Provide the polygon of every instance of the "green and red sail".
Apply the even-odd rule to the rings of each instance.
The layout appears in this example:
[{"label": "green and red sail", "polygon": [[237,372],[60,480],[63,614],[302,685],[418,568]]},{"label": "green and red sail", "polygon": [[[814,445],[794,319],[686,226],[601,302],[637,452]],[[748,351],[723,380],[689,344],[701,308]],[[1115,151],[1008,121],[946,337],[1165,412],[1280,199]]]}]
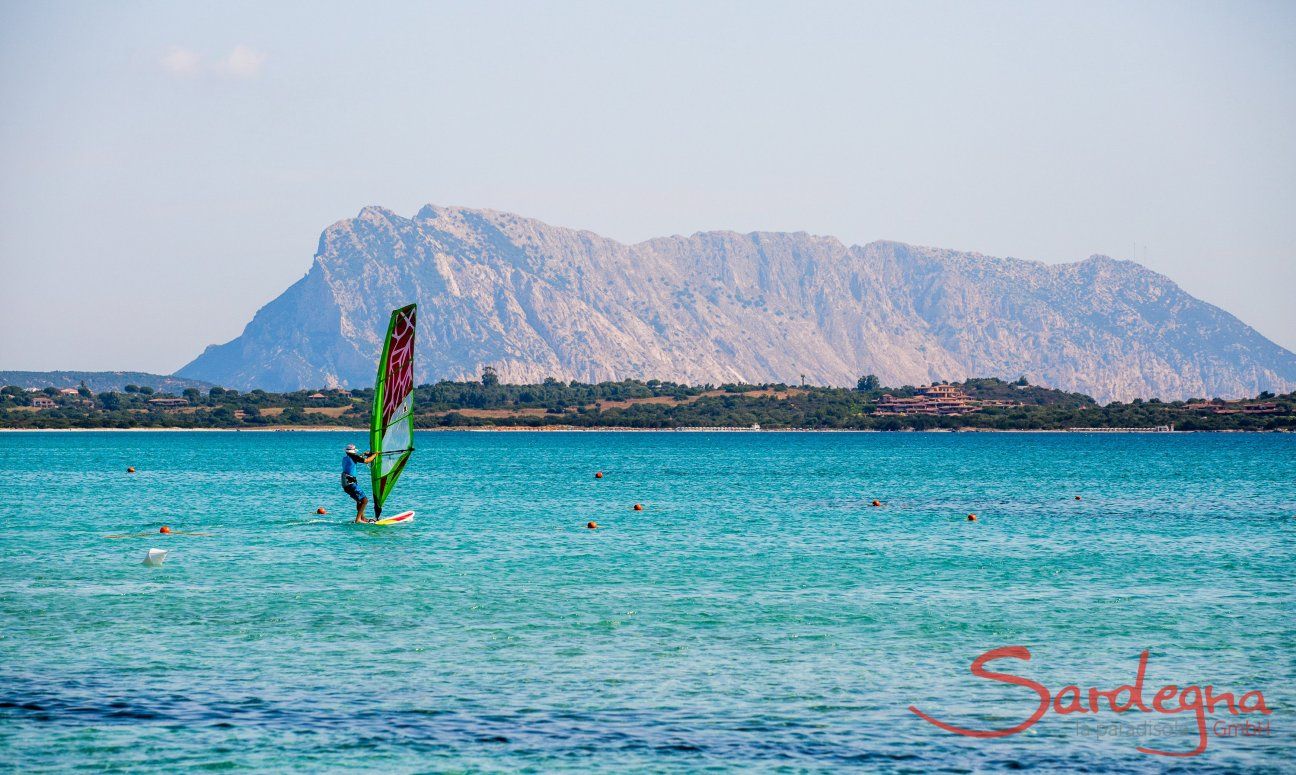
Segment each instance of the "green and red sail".
[{"label": "green and red sail", "polygon": [[380,454],[370,467],[375,501],[375,516],[380,515],[384,503],[404,468],[413,449],[414,352],[416,319],[416,305],[411,304],[392,312],[378,367],[373,402],[369,449]]}]

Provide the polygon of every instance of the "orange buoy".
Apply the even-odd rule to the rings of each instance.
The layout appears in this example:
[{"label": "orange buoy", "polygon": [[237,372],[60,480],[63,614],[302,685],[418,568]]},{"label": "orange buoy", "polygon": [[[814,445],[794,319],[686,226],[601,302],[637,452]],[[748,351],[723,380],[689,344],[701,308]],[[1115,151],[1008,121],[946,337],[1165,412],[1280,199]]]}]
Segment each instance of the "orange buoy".
[{"label": "orange buoy", "polygon": [[633,510],[638,511],[643,511],[644,508],[642,504],[637,503],[633,505]]},{"label": "orange buoy", "polygon": [[321,507],[318,507],[316,512],[317,514],[322,515],[327,514],[327,512],[325,508]]},{"label": "orange buoy", "polygon": [[169,526],[164,525],[160,528],[159,533],[164,534],[169,534],[172,532]]},{"label": "orange buoy", "polygon": [[872,508],[873,507],[879,507],[882,505],[880,501],[874,499],[871,503]]},{"label": "orange buoy", "polygon": [[589,521],[586,526],[588,530],[589,529],[593,530],[598,528],[598,524],[593,521]]},{"label": "orange buoy", "polygon": [[595,473],[594,478],[598,479],[602,479],[604,475],[603,472],[599,471]]},{"label": "orange buoy", "polygon": [[967,521],[977,521],[977,518],[978,519],[976,514],[968,514],[967,517]]},{"label": "orange buoy", "polygon": [[133,467],[129,467],[126,469],[128,474],[129,473],[135,473],[135,468]]}]

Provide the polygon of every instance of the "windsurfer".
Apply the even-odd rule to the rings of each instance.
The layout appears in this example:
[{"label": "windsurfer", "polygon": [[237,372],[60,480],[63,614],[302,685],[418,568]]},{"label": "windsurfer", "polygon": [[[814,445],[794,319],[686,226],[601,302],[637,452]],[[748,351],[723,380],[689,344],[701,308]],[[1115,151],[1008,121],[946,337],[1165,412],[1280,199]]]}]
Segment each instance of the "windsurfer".
[{"label": "windsurfer", "polygon": [[364,515],[368,500],[366,493],[358,486],[358,480],[355,474],[356,464],[369,464],[377,458],[378,454],[370,452],[361,455],[354,444],[348,444],[345,450],[342,466],[341,482],[342,488],[357,504],[356,523],[367,522]]}]

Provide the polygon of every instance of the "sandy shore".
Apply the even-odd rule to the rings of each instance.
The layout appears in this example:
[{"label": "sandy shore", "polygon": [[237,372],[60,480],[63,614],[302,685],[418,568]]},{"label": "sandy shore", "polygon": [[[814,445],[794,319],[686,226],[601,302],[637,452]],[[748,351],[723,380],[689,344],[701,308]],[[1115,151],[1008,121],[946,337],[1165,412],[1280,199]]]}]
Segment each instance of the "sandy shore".
[{"label": "sandy shore", "polygon": [[330,431],[343,432],[369,432],[369,427],[319,426],[270,426],[255,428],[192,428],[170,427],[138,428],[67,428],[47,429],[25,428],[8,428],[0,429],[0,433],[10,432],[15,433],[40,433],[89,432],[122,432],[126,433],[145,432],[215,432],[228,433],[232,432],[245,433],[288,432],[326,432]]}]

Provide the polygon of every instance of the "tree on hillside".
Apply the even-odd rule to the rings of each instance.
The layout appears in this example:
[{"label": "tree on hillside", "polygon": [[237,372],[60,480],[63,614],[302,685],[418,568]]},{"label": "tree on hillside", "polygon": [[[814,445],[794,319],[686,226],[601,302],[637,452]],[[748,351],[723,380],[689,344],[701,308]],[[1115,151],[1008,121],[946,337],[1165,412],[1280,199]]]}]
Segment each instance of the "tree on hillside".
[{"label": "tree on hillside", "polygon": [[489,365],[483,367],[481,378],[482,386],[491,387],[498,385],[500,380],[494,367]]},{"label": "tree on hillside", "polygon": [[880,380],[876,375],[871,374],[860,377],[857,383],[857,388],[859,392],[871,392],[880,389]]}]

